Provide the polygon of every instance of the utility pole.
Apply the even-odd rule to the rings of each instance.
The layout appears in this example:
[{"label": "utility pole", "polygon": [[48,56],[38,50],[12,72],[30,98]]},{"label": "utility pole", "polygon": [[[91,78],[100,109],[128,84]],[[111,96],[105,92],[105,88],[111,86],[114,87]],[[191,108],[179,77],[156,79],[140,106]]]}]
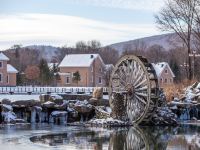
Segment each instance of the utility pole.
[{"label": "utility pole", "polygon": [[200,57],[200,54],[197,54],[195,49],[194,51],[193,49],[192,53],[189,54],[189,57],[193,57],[193,81],[195,78],[195,61],[196,57]]}]

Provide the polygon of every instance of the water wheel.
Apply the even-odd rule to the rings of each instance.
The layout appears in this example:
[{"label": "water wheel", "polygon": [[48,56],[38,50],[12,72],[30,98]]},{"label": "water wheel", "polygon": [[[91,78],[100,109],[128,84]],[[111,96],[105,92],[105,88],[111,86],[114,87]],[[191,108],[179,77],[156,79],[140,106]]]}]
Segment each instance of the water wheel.
[{"label": "water wheel", "polygon": [[[138,124],[143,121],[148,121],[151,117],[157,107],[158,98],[159,94],[158,81],[154,67],[149,63],[148,62],[146,58],[139,56],[137,57],[133,55],[129,55],[121,58],[117,63],[113,71],[111,76],[109,88],[110,102],[111,103],[115,100],[113,95],[117,93],[123,94],[123,100],[122,98],[123,103],[120,103],[120,105],[124,104],[127,117],[130,122]],[[116,107],[118,106],[114,106],[112,107]]]}]

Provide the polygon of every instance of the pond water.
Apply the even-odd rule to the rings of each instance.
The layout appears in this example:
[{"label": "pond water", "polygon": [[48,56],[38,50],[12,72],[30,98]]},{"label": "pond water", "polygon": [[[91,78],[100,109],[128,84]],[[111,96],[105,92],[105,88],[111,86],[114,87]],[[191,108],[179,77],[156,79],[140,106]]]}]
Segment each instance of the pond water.
[{"label": "pond water", "polygon": [[0,126],[0,150],[43,150],[43,149],[60,150],[108,150],[106,149],[113,150],[165,150],[196,150],[200,149],[200,130],[200,126],[196,125],[184,125],[177,127],[144,127],[118,128],[106,129],[102,128],[86,127],[74,127],[61,125],[41,124],[29,125],[31,124],[26,124],[22,125],[12,125]]}]

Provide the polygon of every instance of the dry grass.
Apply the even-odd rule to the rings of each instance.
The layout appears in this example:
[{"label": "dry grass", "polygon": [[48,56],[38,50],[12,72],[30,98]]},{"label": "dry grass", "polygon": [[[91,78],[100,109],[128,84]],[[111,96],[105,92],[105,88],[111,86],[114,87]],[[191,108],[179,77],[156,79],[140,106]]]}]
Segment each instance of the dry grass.
[{"label": "dry grass", "polygon": [[175,83],[172,85],[167,85],[163,87],[163,89],[165,93],[167,100],[168,101],[174,100],[172,99],[175,97],[176,97],[180,99],[184,96],[184,88],[185,88],[195,83],[196,82],[198,81],[196,80],[191,80],[193,81],[185,80],[181,83],[175,84]]}]

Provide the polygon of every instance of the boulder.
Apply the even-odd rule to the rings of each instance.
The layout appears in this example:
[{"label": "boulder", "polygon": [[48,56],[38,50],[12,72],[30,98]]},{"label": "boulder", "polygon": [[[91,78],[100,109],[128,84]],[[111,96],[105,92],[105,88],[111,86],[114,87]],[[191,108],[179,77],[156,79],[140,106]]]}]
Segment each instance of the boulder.
[{"label": "boulder", "polygon": [[41,94],[39,97],[41,103],[44,103],[50,100],[50,96],[51,98],[50,94]]},{"label": "boulder", "polygon": [[63,100],[62,96],[55,94],[51,94],[49,100],[56,103],[56,104],[61,105],[63,104]]},{"label": "boulder", "polygon": [[16,106],[20,107],[21,106],[30,107],[37,106],[41,106],[41,105],[40,101],[36,100],[18,100],[20,101],[16,101],[12,102],[12,106]]},{"label": "boulder", "polygon": [[101,87],[95,87],[92,95],[92,98],[96,98],[98,100],[99,99],[103,99],[103,88]]},{"label": "boulder", "polygon": [[8,99],[3,99],[1,102],[2,104],[11,105],[11,101]]},{"label": "boulder", "polygon": [[50,108],[54,108],[56,104],[54,102],[48,101],[42,104],[44,106],[42,107]]},{"label": "boulder", "polygon": [[178,124],[177,119],[177,115],[172,112],[168,107],[161,107],[157,109],[155,114],[153,116],[151,122],[154,125],[162,125],[167,126],[165,125],[170,125],[174,126]]}]

